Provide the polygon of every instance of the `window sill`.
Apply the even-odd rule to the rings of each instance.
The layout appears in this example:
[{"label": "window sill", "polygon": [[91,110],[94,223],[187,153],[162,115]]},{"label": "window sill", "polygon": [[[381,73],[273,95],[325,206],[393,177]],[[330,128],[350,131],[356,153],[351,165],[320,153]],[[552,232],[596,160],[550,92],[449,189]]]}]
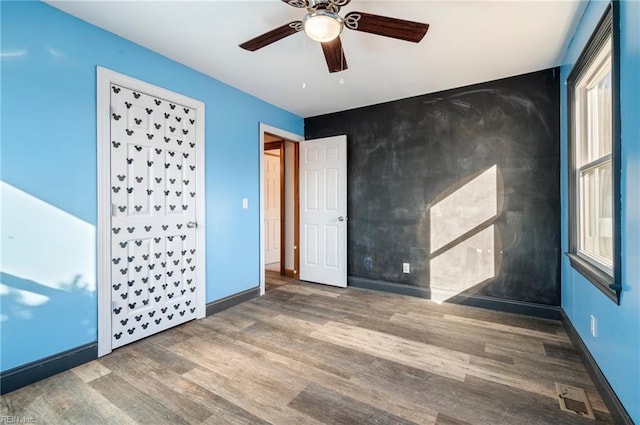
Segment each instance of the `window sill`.
[{"label": "window sill", "polygon": [[617,304],[619,304],[619,299],[620,291],[619,284],[614,283],[614,278],[601,270],[576,254],[571,253],[567,253],[572,267],[582,275],[610,299]]}]

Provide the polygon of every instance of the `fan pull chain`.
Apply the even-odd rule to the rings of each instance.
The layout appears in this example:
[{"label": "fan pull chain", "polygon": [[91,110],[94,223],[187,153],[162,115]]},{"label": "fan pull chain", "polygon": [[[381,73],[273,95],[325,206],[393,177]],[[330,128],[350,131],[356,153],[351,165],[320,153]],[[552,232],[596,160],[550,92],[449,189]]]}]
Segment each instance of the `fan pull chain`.
[{"label": "fan pull chain", "polygon": [[303,74],[302,83],[302,90],[306,89],[306,82],[304,79],[304,74],[305,76],[304,69],[304,64],[306,64],[306,56],[307,42],[306,38],[308,37],[303,37],[302,41],[303,45],[303,55],[302,66],[301,66]]},{"label": "fan pull chain", "polygon": [[[344,57],[345,59],[344,51],[341,44],[340,48],[341,58],[341,71],[344,71]],[[339,83],[340,85],[344,85],[344,79],[345,78],[341,77]]]}]

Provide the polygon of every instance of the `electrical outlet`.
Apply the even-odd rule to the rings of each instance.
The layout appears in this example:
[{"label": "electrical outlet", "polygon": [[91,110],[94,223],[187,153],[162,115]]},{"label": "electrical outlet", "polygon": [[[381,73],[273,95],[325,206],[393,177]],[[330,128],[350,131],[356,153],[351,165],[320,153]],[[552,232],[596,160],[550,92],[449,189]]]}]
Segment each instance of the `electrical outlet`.
[{"label": "electrical outlet", "polygon": [[410,273],[410,263],[403,263],[403,273],[408,274]]},{"label": "electrical outlet", "polygon": [[592,337],[597,337],[597,319],[594,315],[590,315],[590,329]]},{"label": "electrical outlet", "polygon": [[373,266],[373,260],[369,257],[368,257],[364,259],[364,265],[365,269],[369,271],[372,270]]}]

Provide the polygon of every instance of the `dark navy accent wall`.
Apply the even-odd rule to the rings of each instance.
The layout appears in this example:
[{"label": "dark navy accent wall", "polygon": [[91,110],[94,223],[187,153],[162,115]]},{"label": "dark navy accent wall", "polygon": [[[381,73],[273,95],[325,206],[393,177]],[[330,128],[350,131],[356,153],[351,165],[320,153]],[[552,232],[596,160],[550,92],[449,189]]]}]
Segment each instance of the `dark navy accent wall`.
[{"label": "dark navy accent wall", "polygon": [[[435,285],[448,287],[449,295],[441,299],[456,300],[456,296],[478,295],[558,306],[560,301],[559,260],[560,255],[559,130],[559,71],[552,69],[482,84],[305,119],[306,139],[346,134],[348,138],[348,205],[349,213],[348,260],[350,277],[397,283],[433,292]],[[403,274],[402,265],[410,262],[412,272]]]}]

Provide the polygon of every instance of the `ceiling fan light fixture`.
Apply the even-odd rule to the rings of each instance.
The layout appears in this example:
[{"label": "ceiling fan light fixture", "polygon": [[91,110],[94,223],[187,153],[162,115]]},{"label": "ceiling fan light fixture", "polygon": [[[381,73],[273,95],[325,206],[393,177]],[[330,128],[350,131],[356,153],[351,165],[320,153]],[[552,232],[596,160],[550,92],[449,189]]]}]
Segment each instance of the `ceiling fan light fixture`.
[{"label": "ceiling fan light fixture", "polygon": [[303,26],[305,34],[310,38],[315,41],[322,43],[330,41],[336,38],[341,34],[343,27],[343,19],[337,14],[327,10],[317,10],[307,14],[303,20]]}]

